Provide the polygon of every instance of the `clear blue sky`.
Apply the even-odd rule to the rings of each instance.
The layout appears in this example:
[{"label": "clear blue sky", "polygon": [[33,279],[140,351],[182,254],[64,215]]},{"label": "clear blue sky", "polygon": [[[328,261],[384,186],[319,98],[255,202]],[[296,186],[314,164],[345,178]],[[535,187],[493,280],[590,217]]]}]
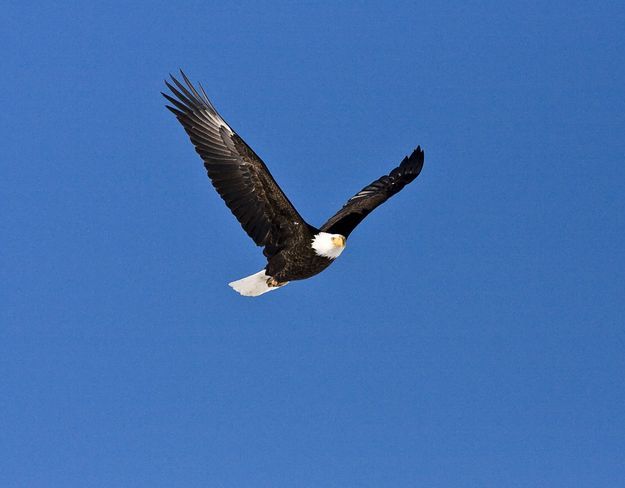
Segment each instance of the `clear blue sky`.
[{"label": "clear blue sky", "polygon": [[[5,487],[594,487],[621,487],[625,478],[625,48],[625,9],[620,2],[405,2],[383,7],[377,2],[294,4],[290,3],[132,2],[13,2],[4,5],[0,33],[2,80],[0,383],[0,486]],[[304,217],[319,225],[355,191],[392,168],[419,143],[426,151],[426,164],[419,179],[371,215],[351,236],[346,252],[323,274],[254,300],[237,296],[226,283],[260,270],[265,262],[210,185],[200,161],[179,124],[162,105],[163,78],[180,67],[202,84],[226,119],[261,156]]]}]

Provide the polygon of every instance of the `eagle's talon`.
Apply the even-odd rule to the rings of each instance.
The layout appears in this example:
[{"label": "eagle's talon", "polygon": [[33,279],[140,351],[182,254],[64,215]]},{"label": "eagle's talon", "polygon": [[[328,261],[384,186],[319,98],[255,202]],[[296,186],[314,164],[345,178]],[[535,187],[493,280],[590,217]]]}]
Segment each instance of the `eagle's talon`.
[{"label": "eagle's talon", "polygon": [[278,282],[275,278],[271,277],[269,277],[266,282],[269,287],[279,287],[283,286],[288,282]]}]

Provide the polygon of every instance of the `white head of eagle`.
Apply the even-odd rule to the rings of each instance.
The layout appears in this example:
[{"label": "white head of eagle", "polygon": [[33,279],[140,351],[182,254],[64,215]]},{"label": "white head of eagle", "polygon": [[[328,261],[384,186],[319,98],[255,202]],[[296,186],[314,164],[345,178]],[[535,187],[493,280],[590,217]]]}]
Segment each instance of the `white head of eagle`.
[{"label": "white head of eagle", "polygon": [[337,258],[344,250],[346,243],[346,239],[343,235],[337,234],[332,234],[324,232],[320,232],[314,236],[311,245],[317,255],[331,259]]}]

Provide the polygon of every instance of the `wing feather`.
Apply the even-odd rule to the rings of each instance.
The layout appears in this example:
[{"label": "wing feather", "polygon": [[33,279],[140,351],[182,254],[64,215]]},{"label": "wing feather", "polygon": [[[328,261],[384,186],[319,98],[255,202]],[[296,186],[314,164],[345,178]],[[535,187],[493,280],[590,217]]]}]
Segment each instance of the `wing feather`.
[{"label": "wing feather", "polygon": [[184,84],[171,75],[171,83],[164,81],[172,95],[163,92],[163,96],[172,104],[166,106],[177,118],[187,133],[197,152],[203,160],[208,175],[213,185],[244,229],[257,245],[265,247],[265,255],[269,257],[284,247],[308,226],[277,184],[264,163],[244,141],[231,128],[219,114],[209,100],[200,84],[200,92],[194,87],[185,74],[181,71]]},{"label": "wing feather", "polygon": [[389,175],[384,175],[365,187],[349,199],[343,207],[322,226],[321,231],[340,234],[347,237],[360,222],[376,208],[397,193],[418,176],[422,169],[424,161],[424,154],[419,145],[411,155],[404,158],[399,166],[392,170]]}]

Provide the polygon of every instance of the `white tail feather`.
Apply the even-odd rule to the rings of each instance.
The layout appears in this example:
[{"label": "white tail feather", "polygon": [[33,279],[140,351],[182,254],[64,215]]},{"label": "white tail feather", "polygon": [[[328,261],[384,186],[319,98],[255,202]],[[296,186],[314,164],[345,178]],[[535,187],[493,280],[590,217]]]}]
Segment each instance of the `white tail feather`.
[{"label": "white tail feather", "polygon": [[266,274],[264,269],[257,273],[233,282],[229,283],[232,288],[243,296],[258,296],[268,292],[280,288],[278,287],[272,287],[267,284],[267,281],[270,277]]}]

